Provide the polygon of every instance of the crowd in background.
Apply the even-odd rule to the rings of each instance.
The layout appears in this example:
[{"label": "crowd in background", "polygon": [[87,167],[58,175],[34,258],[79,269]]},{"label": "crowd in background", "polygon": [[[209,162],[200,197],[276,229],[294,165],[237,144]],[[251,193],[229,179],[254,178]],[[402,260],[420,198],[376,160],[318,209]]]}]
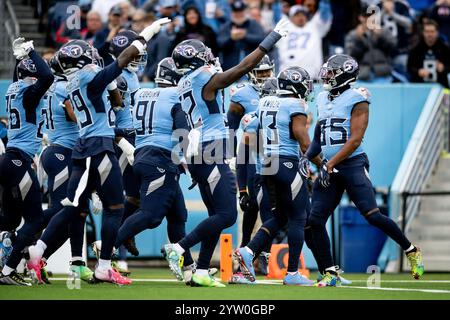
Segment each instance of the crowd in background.
[{"label": "crowd in background", "polygon": [[[161,59],[169,55],[176,44],[185,39],[201,39],[220,59],[224,70],[233,67],[247,54],[253,50],[281,18],[289,18],[293,24],[293,31],[270,54],[278,69],[293,65],[304,67],[317,79],[317,73],[326,58],[335,53],[346,53],[352,55],[360,64],[360,79],[369,82],[439,82],[444,86],[449,87],[448,75],[450,71],[450,0],[349,0],[345,1],[331,0],[81,0],[77,1],[46,1],[49,7],[44,26],[47,32],[47,47],[56,49],[71,39],[84,39],[103,52],[107,49],[112,38],[122,29],[132,29],[138,33],[147,25],[160,17],[168,17],[173,20],[148,44],[148,61],[145,70],[140,70],[141,81],[153,81],[156,65]],[[76,29],[68,22],[72,13],[67,9],[70,4],[79,4],[80,24]]]}]

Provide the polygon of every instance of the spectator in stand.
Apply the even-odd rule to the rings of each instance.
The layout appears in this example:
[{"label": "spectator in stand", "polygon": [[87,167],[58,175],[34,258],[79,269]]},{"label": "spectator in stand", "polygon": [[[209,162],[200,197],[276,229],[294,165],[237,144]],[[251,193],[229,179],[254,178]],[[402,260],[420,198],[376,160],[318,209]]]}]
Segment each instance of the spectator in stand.
[{"label": "spectator in stand", "polygon": [[307,8],[301,5],[292,6],[289,14],[289,18],[292,23],[291,29],[287,36],[279,41],[277,45],[280,65],[280,71],[291,66],[299,66],[307,70],[312,78],[317,79],[321,68],[323,64],[322,43],[323,37],[328,33],[332,20],[332,16],[329,1],[322,0],[318,11],[310,18],[310,13]]},{"label": "spectator in stand", "polygon": [[103,24],[102,24],[100,15],[96,12],[94,11],[90,11],[87,16],[87,27],[85,31],[86,32],[81,32],[82,39],[92,44],[93,44],[94,38],[97,33],[98,32],[103,29]]},{"label": "spectator in stand", "polygon": [[107,23],[109,20],[110,13],[112,8],[122,2],[125,0],[94,0],[92,6],[92,10],[97,11],[100,15],[103,23]]},{"label": "spectator in stand", "polygon": [[345,41],[345,37],[347,33],[355,28],[359,23],[358,19],[361,8],[360,0],[346,0],[348,1],[331,0],[331,7],[333,18],[329,33],[326,37],[328,47],[325,47],[325,54],[328,56],[344,52]]},{"label": "spectator in stand", "polygon": [[123,1],[118,4],[118,5],[121,9],[122,13],[121,18],[121,25],[127,28],[130,28],[131,26],[131,18],[135,11],[135,9],[131,4],[129,1]]},{"label": "spectator in stand", "polygon": [[145,67],[143,78],[146,81],[154,81],[156,69],[158,63],[164,58],[170,56],[174,43],[176,35],[183,23],[183,16],[178,16],[177,5],[177,0],[160,0],[159,5],[158,18],[167,17],[173,21],[163,26],[158,34],[153,37],[147,45],[148,56],[146,68]]},{"label": "spectator in stand", "polygon": [[278,21],[280,21],[282,16],[281,5],[280,0],[261,0],[260,3],[261,20],[260,24],[261,24],[266,34],[272,31]]},{"label": "spectator in stand", "polygon": [[406,77],[407,73],[406,67],[408,56],[408,52],[410,48],[410,38],[413,28],[413,19],[410,15],[410,8],[408,4],[401,0],[384,0],[378,5],[381,9],[381,26],[390,32],[392,36],[397,39],[397,44],[393,56],[393,67],[395,71],[399,72],[402,76]]},{"label": "spectator in stand", "polygon": [[132,22],[131,29],[137,33],[139,34],[147,25],[150,25],[149,21],[154,21],[155,17],[153,13],[146,13],[143,9],[139,9],[134,12],[134,13],[132,17]]},{"label": "spectator in stand", "polygon": [[94,37],[93,42],[94,47],[99,48],[101,47],[110,33],[111,30],[119,28],[121,24],[122,9],[117,5],[111,8],[108,18],[108,24],[102,29],[97,32]]},{"label": "spectator in stand", "polygon": [[447,43],[450,43],[450,0],[438,0],[431,10],[429,16],[429,18],[437,22],[438,23],[441,36],[444,36]]},{"label": "spectator in stand", "polygon": [[391,57],[396,45],[397,41],[387,29],[383,29],[368,19],[375,19],[371,16],[376,12],[369,10],[363,4],[359,18],[360,24],[345,37],[345,52],[356,59],[360,68],[359,79],[363,81],[376,82],[392,82],[391,71],[392,73]]},{"label": "spectator in stand", "polygon": [[199,10],[194,6],[186,8],[184,15],[184,26],[176,35],[173,47],[182,41],[189,39],[197,39],[201,41],[210,48],[215,56],[219,55],[218,54],[218,50],[216,38],[216,35],[211,27],[208,26],[203,23]]},{"label": "spectator in stand", "polygon": [[285,0],[281,0],[281,4],[282,18],[289,18],[289,14],[290,8],[291,8],[293,4],[291,3],[294,1]]},{"label": "spectator in stand", "polygon": [[183,11],[187,8],[193,6],[197,7],[202,17],[202,21],[207,25],[208,25],[217,33],[222,25],[229,21],[231,12],[230,5],[228,0],[181,0],[181,8]]},{"label": "spectator in stand", "polygon": [[261,26],[255,21],[248,18],[247,4],[240,0],[235,0],[231,6],[232,12],[231,17],[231,21],[222,26],[218,34],[218,45],[221,52],[221,61],[223,70],[227,70],[236,65],[247,55],[257,48],[260,42],[264,39],[265,33]]},{"label": "spectator in stand", "polygon": [[445,87],[449,87],[448,75],[450,70],[450,48],[439,36],[439,25],[433,20],[429,20],[423,24],[422,38],[417,46],[410,50],[408,62],[408,70],[410,74],[412,82],[437,82]]},{"label": "spectator in stand", "polygon": [[[80,25],[76,27],[72,27],[68,20],[64,19],[55,34],[55,43],[57,47],[61,46],[67,42],[72,39],[82,39],[92,25],[89,25],[89,13],[91,10],[91,0],[81,0],[77,3],[80,8],[79,14],[80,12]],[[99,27],[93,30],[97,30],[102,27],[101,19],[99,21]]]},{"label": "spectator in stand", "polygon": [[248,5],[249,9],[248,10],[249,14],[249,18],[250,18],[255,21],[262,26],[262,17],[261,10],[259,4],[252,3]]}]

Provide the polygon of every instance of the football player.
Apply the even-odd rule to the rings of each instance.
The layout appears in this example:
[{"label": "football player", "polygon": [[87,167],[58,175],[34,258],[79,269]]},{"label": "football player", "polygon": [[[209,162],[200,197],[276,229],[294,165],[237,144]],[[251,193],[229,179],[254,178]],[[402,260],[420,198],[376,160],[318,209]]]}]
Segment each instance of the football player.
[{"label": "football player", "polygon": [[92,46],[81,40],[76,40],[68,43],[59,50],[58,58],[65,73],[68,77],[67,91],[69,95],[71,103],[74,107],[80,129],[80,137],[77,141],[72,154],[73,165],[68,184],[67,197],[62,201],[65,208],[53,217],[41,238],[35,246],[29,248],[30,258],[28,265],[29,269],[33,270],[40,281],[40,268],[42,255],[47,247],[58,233],[59,229],[77,213],[77,208],[95,189],[103,204],[103,215],[101,235],[102,239],[102,248],[99,261],[95,269],[94,276],[97,280],[126,285],[131,284],[131,280],[119,274],[111,265],[111,258],[113,248],[121,222],[124,208],[124,201],[121,174],[114,147],[114,123],[111,123],[108,116],[112,108],[107,96],[107,88],[112,90],[115,85],[114,81],[128,64],[140,55],[144,54],[147,41],[158,32],[163,24],[168,23],[169,19],[160,19],[144,29],[132,45],[123,51],[115,62],[102,69],[94,63]]},{"label": "football player", "polygon": [[208,210],[209,217],[204,220],[189,234],[177,243],[165,245],[163,250],[173,273],[179,278],[183,277],[179,261],[183,253],[188,249],[201,242],[201,248],[196,271],[192,277],[192,282],[197,285],[211,287],[224,287],[225,285],[211,277],[208,272],[212,255],[223,229],[234,225],[237,215],[236,200],[236,182],[233,174],[224,159],[229,158],[227,150],[229,136],[222,94],[217,94],[219,90],[227,87],[252,70],[281,37],[286,35],[286,29],[290,22],[282,19],[277,25],[274,30],[262,41],[258,48],[241,61],[238,65],[224,72],[218,72],[214,66],[215,61],[210,50],[199,40],[186,40],[177,45],[172,53],[172,57],[178,69],[185,73],[178,85],[179,94],[183,110],[187,113],[191,130],[189,134],[189,144],[186,157],[191,175],[198,183],[202,198]]},{"label": "football player", "polygon": [[[260,95],[260,88],[266,79],[274,76],[274,64],[266,54],[255,68],[248,74],[250,81],[246,82],[240,82],[230,88],[230,106],[227,115],[229,126],[235,134],[238,129],[242,118],[244,114],[254,112],[258,106]],[[244,142],[239,145],[236,163],[236,172],[239,191],[239,203],[243,214],[241,247],[246,246],[250,240],[257,217],[258,211],[256,184],[255,162],[250,162],[251,158],[249,148]],[[262,274],[266,274],[268,263],[266,259],[267,255],[264,251],[260,258]]]},{"label": "football player", "polygon": [[369,175],[369,162],[362,143],[364,135],[368,125],[369,113],[370,95],[366,88],[351,88],[358,78],[359,68],[357,62],[348,55],[338,54],[329,58],[322,68],[320,74],[324,90],[317,96],[318,118],[313,141],[306,154],[310,160],[322,152],[324,158],[320,165],[319,175],[314,184],[312,200],[311,215],[308,223],[312,230],[313,239],[317,252],[316,259],[323,275],[322,280],[318,282],[316,286],[336,286],[339,282],[337,268],[334,264],[330,249],[330,241],[325,226],[329,217],[339,203],[345,190],[350,199],[370,224],[379,228],[402,247],[410,263],[412,275],[417,279],[421,277],[424,272],[424,267],[420,250],[409,241],[401,231],[395,222],[381,213],[377,206],[372,184]]},{"label": "football player", "polygon": [[8,132],[8,142],[5,154],[0,157],[0,183],[3,188],[3,213],[0,217],[0,229],[12,231],[18,227],[23,217],[24,223],[12,240],[13,249],[1,272],[0,279],[0,284],[27,286],[32,285],[23,279],[15,270],[22,257],[22,250],[33,242],[35,234],[40,231],[43,221],[43,216],[40,187],[36,174],[32,167],[33,163],[33,158],[37,153],[42,141],[38,136],[39,119],[43,103],[42,99],[48,89],[53,83],[54,77],[46,62],[34,51],[33,41],[27,41],[23,38],[18,38],[13,43],[13,53],[17,60],[17,64],[14,71],[13,83],[9,86],[6,93],[7,111],[9,117]]},{"label": "football player", "polygon": [[310,143],[307,128],[307,99],[312,90],[312,81],[305,69],[298,67],[290,67],[280,72],[278,76],[278,95],[268,97],[260,104],[254,117],[258,119],[263,138],[264,157],[262,171],[263,186],[269,196],[270,207],[276,211],[270,219],[266,221],[246,247],[239,248],[235,252],[235,256],[238,260],[245,276],[251,282],[255,282],[255,272],[252,264],[253,260],[284,226],[288,224],[288,234],[289,254],[287,274],[282,282],[286,285],[312,285],[314,282],[302,276],[298,271],[299,259],[304,240],[304,228],[307,216],[306,209],[309,200],[305,180],[309,175],[307,160],[300,158],[300,150],[305,153]]}]

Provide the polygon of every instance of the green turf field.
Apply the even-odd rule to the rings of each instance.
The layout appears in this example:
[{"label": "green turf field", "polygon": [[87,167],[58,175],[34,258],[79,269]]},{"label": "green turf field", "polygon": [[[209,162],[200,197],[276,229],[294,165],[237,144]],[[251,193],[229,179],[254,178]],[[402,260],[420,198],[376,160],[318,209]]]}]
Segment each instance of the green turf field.
[{"label": "green turf field", "polygon": [[367,289],[367,274],[344,274],[348,278],[354,282],[350,287],[328,288],[302,287],[288,287],[281,285],[281,281],[270,281],[271,284],[245,285],[229,285],[225,288],[194,288],[188,287],[183,283],[175,281],[167,269],[134,269],[131,276],[135,281],[131,286],[121,287],[109,284],[100,284],[90,285],[82,282],[80,289],[68,289],[66,282],[63,278],[59,277],[60,280],[53,280],[51,285],[44,285],[29,287],[0,286],[0,300],[11,299],[180,299],[185,300],[208,299],[218,299],[222,300],[233,299],[296,299],[304,300],[309,299],[403,299],[410,300],[441,299],[450,300],[450,274],[426,274],[423,279],[418,281],[414,280],[407,274],[381,274],[381,288]]}]

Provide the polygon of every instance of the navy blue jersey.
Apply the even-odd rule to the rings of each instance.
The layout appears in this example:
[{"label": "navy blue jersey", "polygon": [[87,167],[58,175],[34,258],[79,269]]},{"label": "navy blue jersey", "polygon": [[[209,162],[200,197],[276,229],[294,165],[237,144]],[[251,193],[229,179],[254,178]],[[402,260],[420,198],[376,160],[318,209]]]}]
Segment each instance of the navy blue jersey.
[{"label": "navy blue jersey", "polygon": [[8,142],[7,146],[17,148],[23,151],[32,157],[38,152],[41,142],[41,138],[39,130],[38,130],[41,117],[41,111],[43,106],[43,102],[41,99],[36,107],[24,108],[24,94],[28,88],[36,83],[36,80],[31,78],[27,78],[13,83],[8,88],[6,94],[6,106],[9,117],[8,126]]},{"label": "navy blue jersey", "polygon": [[275,155],[291,157],[299,157],[300,151],[299,143],[293,135],[291,126],[292,118],[297,115],[302,114],[306,116],[308,107],[304,100],[296,98],[275,96],[268,96],[261,99],[257,112],[261,127],[263,136],[263,140],[264,156],[269,157]]},{"label": "navy blue jersey", "polygon": [[45,112],[47,125],[46,125],[48,137],[51,144],[56,144],[71,149],[75,146],[76,141],[79,136],[79,129],[77,123],[73,122],[66,109],[64,102],[69,99],[66,89],[67,82],[63,79],[57,79],[49,89],[46,98],[46,105]]},{"label": "navy blue jersey", "polygon": [[224,108],[222,92],[218,91],[214,100],[210,101],[205,101],[202,96],[203,88],[218,71],[213,67],[205,65],[183,76],[178,85],[178,92],[183,110],[187,114],[191,128],[197,128],[200,132],[200,143],[216,140],[228,139],[229,133],[226,114]]},{"label": "navy blue jersey", "polygon": [[140,87],[139,81],[136,73],[128,71],[125,68],[122,72],[122,76],[127,83],[128,88],[126,93],[124,95],[124,103],[123,108],[116,112],[115,117],[115,124],[117,128],[125,129],[132,128],[133,124],[132,113],[135,102],[135,95]]},{"label": "navy blue jersey", "polygon": [[[331,101],[328,97],[329,93],[327,92],[322,92],[317,96],[318,122],[320,124],[321,132],[321,146],[324,158],[330,159],[337,153],[338,153],[350,137],[350,124],[351,116],[354,105],[362,102],[366,102],[370,103],[370,94],[366,88],[353,88],[347,90]],[[352,157],[363,153],[363,143],[349,156]]]}]

